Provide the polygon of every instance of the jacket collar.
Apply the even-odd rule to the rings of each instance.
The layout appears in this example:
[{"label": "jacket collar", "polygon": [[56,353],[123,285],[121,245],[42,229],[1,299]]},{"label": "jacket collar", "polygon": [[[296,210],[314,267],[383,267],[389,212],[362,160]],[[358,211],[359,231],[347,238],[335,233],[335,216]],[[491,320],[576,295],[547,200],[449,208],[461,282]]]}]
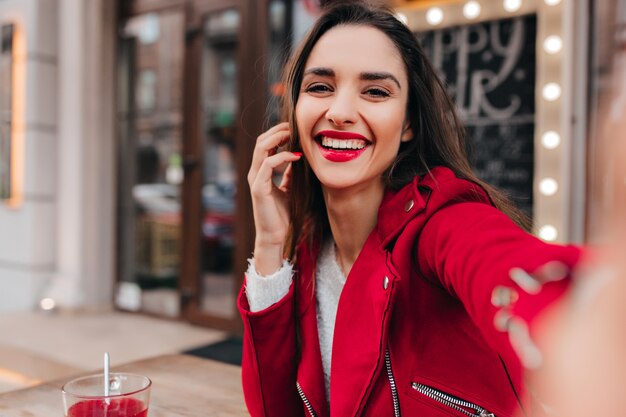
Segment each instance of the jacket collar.
[{"label": "jacket collar", "polygon": [[413,181],[397,191],[388,190],[385,195],[379,209],[377,229],[379,239],[381,242],[382,246],[386,246],[396,238],[402,231],[407,224],[417,215],[424,210],[431,189],[426,185],[421,185],[421,177],[415,177]]}]

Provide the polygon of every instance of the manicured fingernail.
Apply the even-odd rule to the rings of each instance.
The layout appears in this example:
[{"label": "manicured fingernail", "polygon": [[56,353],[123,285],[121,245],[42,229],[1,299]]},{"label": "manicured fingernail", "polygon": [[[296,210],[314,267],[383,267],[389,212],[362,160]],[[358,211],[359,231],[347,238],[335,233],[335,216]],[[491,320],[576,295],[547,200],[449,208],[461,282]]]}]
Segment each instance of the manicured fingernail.
[{"label": "manicured fingernail", "polygon": [[293,155],[300,157],[302,156],[302,153],[300,152],[293,152],[292,151]]}]

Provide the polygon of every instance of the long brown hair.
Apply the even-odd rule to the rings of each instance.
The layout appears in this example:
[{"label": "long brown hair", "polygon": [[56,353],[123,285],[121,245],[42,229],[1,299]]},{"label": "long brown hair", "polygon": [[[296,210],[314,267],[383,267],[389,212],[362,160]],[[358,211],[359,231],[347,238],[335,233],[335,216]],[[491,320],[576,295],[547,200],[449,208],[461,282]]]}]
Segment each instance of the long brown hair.
[{"label": "long brown hair", "polygon": [[[317,41],[332,28],[341,25],[362,25],[376,28],[388,36],[398,49],[403,59],[408,78],[409,91],[408,95],[407,116],[414,138],[402,144],[394,162],[384,175],[385,185],[392,189],[399,189],[413,180],[417,176],[427,174],[433,167],[442,166],[450,168],[457,176],[477,183],[486,190],[495,206],[501,210],[521,226],[528,230],[529,221],[501,192],[477,178],[472,170],[467,157],[465,131],[457,115],[454,104],[448,95],[443,84],[413,33],[395,17],[393,10],[383,5],[373,5],[363,1],[334,2],[316,22],[292,58],[287,68],[284,110],[289,120],[291,132],[290,150],[301,151],[295,112],[306,62]],[[307,161],[303,160],[292,165],[292,179],[290,197],[291,224],[285,248],[285,257],[293,259],[296,255],[296,246],[305,240],[311,248],[314,242],[322,242],[330,231],[321,185]]]}]

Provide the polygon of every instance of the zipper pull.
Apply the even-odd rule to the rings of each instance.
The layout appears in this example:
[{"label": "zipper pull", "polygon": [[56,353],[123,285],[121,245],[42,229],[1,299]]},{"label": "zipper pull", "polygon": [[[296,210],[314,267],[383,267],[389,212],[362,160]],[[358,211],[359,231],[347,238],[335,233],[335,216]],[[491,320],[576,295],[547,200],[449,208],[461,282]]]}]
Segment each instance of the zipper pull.
[{"label": "zipper pull", "polygon": [[492,413],[485,410],[484,410],[477,416],[482,417],[494,417],[496,416]]}]

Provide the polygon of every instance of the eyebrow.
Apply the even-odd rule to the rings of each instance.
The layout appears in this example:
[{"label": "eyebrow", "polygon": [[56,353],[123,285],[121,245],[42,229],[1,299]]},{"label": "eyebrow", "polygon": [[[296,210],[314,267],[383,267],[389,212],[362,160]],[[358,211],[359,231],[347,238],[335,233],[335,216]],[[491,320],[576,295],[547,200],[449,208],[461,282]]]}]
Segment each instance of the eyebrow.
[{"label": "eyebrow", "polygon": [[[394,82],[400,89],[401,87],[399,80],[392,74],[387,72],[364,72],[360,74],[360,79],[367,81],[386,80],[390,80]],[[314,67],[306,70],[303,75],[304,76],[311,74],[319,76],[330,77],[335,76],[335,72],[332,69],[323,67]]]},{"label": "eyebrow", "polygon": [[361,80],[371,81],[382,80],[391,80],[397,84],[398,88],[401,88],[400,83],[397,78],[390,73],[386,72],[367,72],[360,75]]}]

